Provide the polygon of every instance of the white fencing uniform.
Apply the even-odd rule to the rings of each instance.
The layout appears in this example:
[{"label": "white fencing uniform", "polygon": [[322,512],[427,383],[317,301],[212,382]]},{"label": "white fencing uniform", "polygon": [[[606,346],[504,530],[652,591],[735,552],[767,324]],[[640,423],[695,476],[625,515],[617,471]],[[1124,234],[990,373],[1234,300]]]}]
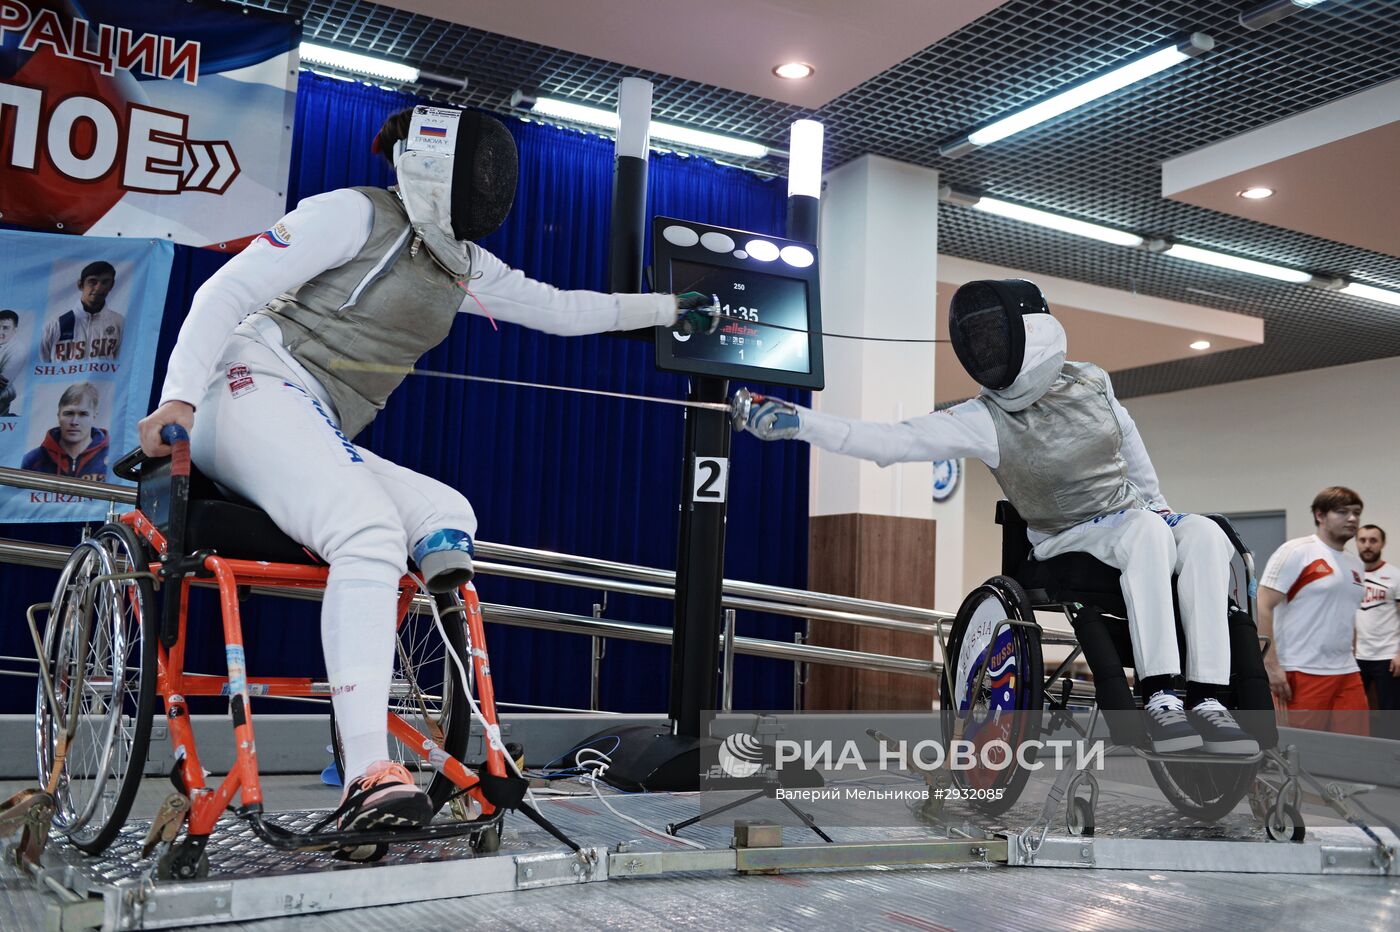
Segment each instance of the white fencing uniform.
[{"label": "white fencing uniform", "polygon": [[[476,533],[476,518],[465,496],[444,484],[387,461],[354,444],[342,432],[330,393],[284,348],[277,322],[257,310],[292,289],[356,258],[370,237],[375,211],[366,195],[347,189],[309,198],[214,275],[197,293],[170,361],[160,401],[182,400],[197,407],[191,445],[194,462],[211,478],[263,508],[284,532],[331,564],[322,616],[323,649],[344,749],[347,782],[387,755],[385,720],[392,663],[397,584],[406,568],[408,548],[422,535],[446,527]],[[528,278],[472,245],[474,275],[458,309],[558,334],[582,334],[672,324],[677,313],[670,295],[609,295],[583,291],[562,291]]]},{"label": "white fencing uniform", "polygon": [[[1131,503],[1069,527],[1036,530],[1033,523],[1029,534],[1036,558],[1045,559],[1067,552],[1085,552],[1120,571],[1139,678],[1181,672],[1173,610],[1172,575],[1178,573],[1177,590],[1188,651],[1186,670],[1188,680],[1220,686],[1229,683],[1230,658],[1227,619],[1232,547],[1222,530],[1207,517],[1173,514],[1161,494],[1156,474],[1132,417],[1115,398],[1106,374],[1102,374],[1107,400],[1122,440],[1115,455],[1121,459]],[[943,411],[891,424],[873,423],[802,410],[797,437],[833,452],[875,461],[881,465],[975,456],[997,472],[1005,452],[988,401],[980,396]],[[1037,332],[1028,325],[1022,375],[1005,392],[1027,406],[1063,377],[1060,367],[1041,365],[1064,353],[1064,331],[1053,318],[1036,316]],[[1044,385],[1028,384],[1025,376],[1036,371],[1051,373]],[[1082,364],[1065,363],[1063,372],[1069,373]],[[1068,482],[1051,475],[1043,477],[1047,483]]]}]

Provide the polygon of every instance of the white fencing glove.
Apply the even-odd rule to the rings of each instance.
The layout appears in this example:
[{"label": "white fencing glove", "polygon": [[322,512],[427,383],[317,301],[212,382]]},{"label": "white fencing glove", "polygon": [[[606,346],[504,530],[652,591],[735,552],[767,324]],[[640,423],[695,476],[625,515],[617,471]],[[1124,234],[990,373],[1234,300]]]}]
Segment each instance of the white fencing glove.
[{"label": "white fencing glove", "polygon": [[802,425],[801,413],[806,410],[783,400],[765,399],[750,413],[745,430],[762,440],[779,440],[795,438]]}]

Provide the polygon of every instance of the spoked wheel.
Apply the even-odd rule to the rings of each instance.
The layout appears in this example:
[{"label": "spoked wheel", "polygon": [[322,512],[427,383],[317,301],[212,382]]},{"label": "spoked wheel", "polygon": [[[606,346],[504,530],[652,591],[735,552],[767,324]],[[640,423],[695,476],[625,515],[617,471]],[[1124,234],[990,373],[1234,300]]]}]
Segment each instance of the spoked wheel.
[{"label": "spoked wheel", "polygon": [[1215,822],[1229,814],[1248,794],[1259,768],[1259,762],[1231,764],[1227,763],[1168,762],[1149,760],[1148,764],[1151,774],[1166,798],[1182,814],[1204,822]]},{"label": "spoked wheel", "polygon": [[[1008,577],[995,576],[971,592],[960,606],[948,638],[945,675],[940,678],[940,700],[945,744],[956,739],[972,742],[978,764],[974,769],[953,770],[953,779],[974,807],[989,815],[1001,814],[1015,804],[1030,772],[1022,765],[1021,745],[1037,738],[1044,699],[1043,662],[1038,628],[1002,624],[1006,619],[1035,622],[1031,605],[1020,585]],[[985,758],[993,767],[980,766]],[[1033,762],[1028,752],[1025,763]]]},{"label": "spoked wheel", "polygon": [[103,851],[122,828],[137,791],[147,754],[153,713],[156,672],[156,627],[152,581],[147,577],[112,579],[107,577],[148,571],[149,562],[144,545],[125,524],[107,524],[76,547],[62,571],[51,606],[43,643],[44,656],[52,678],[56,710],[51,707],[43,682],[38,687],[36,702],[36,746],[39,781],[47,786],[70,722],[73,728],[56,784],[54,827],[90,855]]},{"label": "spoked wheel", "polygon": [[[414,729],[433,740],[444,752],[460,761],[465,759],[471,728],[470,705],[464,700],[454,701],[454,697],[462,695],[460,676],[448,648],[459,658],[470,679],[474,674],[467,648],[467,625],[460,597],[456,591],[434,595],[449,643],[445,647],[430,610],[411,608],[398,629],[389,710],[404,719]],[[455,784],[390,734],[389,755],[414,774],[420,786],[427,792],[436,813],[458,789]],[[332,745],[337,771],[344,780],[342,748],[332,712]]]}]

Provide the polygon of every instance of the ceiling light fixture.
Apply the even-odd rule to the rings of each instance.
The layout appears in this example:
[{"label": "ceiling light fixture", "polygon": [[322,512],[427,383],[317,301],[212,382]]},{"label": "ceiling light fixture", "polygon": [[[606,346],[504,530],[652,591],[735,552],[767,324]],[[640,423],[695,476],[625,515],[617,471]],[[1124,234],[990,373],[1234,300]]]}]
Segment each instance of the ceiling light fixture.
[{"label": "ceiling light fixture", "polygon": [[799,80],[811,76],[815,70],[813,66],[804,62],[787,62],[773,68],[772,73],[777,77],[788,80]]},{"label": "ceiling light fixture", "polygon": [[940,147],[939,154],[945,157],[955,157],[1023,131],[1070,110],[1083,106],[1099,98],[1145,79],[1176,64],[1209,51],[1214,47],[1214,41],[1209,35],[1194,33],[1185,39],[1135,58],[1107,72],[1074,85],[1041,102],[978,129],[961,138]]},{"label": "ceiling light fixture", "polygon": [[[1308,272],[1159,238],[1148,239],[1133,233],[946,186],[939,189],[940,202],[974,209],[1000,216],[1112,244],[1143,248],[1153,253],[1289,283],[1306,284],[1326,290],[1400,307],[1400,290],[1393,290]],[[1187,290],[1215,297],[1236,300],[1230,296],[1188,288]],[[1199,341],[1190,345],[1194,349],[1209,349],[1209,342]]]},{"label": "ceiling light fixture", "polygon": [[959,191],[946,187],[940,190],[940,198],[945,201],[958,204],[998,216],[1032,224],[1061,232],[1084,237],[1111,244],[1130,247],[1139,247],[1145,244],[1143,237],[1133,233],[998,199]]},{"label": "ceiling light fixture", "polygon": [[[651,139],[680,143],[684,146],[725,153],[745,158],[758,159],[776,152],[761,144],[682,126],[652,121],[648,124]],[[517,91],[512,97],[512,105],[538,115],[615,131],[619,125],[616,112],[555,98],[538,97],[523,91]]]},{"label": "ceiling light fixture", "polygon": [[1240,14],[1239,19],[1241,25],[1250,30],[1258,30],[1304,9],[1319,5],[1326,0],[1270,0]]},{"label": "ceiling light fixture", "polygon": [[1247,188],[1238,192],[1237,196],[1244,199],[1256,200],[1265,199],[1273,196],[1275,192],[1272,188],[1261,186]]},{"label": "ceiling light fixture", "polygon": [[369,76],[407,83],[416,82],[420,73],[417,68],[357,53],[349,52],[329,47],[303,42],[298,49],[301,62],[322,65]]},{"label": "ceiling light fixture", "polygon": [[1196,340],[1189,344],[1190,349],[1198,351],[1203,351],[1208,349],[1211,347],[1211,343],[1206,340]]},{"label": "ceiling light fixture", "polygon": [[1312,281],[1313,276],[1307,272],[1175,242],[1164,249],[1163,254],[1171,257],[1291,283],[1306,283]]},{"label": "ceiling light fixture", "polygon": [[1339,289],[1339,293],[1385,303],[1394,306],[1400,307],[1400,292],[1380,288],[1355,282],[1350,282]]}]

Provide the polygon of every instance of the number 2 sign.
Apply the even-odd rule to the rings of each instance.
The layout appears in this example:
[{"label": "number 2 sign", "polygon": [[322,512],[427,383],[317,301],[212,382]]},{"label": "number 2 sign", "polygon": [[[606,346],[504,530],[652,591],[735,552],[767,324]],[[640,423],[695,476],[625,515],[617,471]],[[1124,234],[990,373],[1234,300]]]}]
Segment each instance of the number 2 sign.
[{"label": "number 2 sign", "polygon": [[728,459],[721,457],[696,457],[693,478],[692,501],[698,503],[722,503],[726,501],[727,485]]}]

